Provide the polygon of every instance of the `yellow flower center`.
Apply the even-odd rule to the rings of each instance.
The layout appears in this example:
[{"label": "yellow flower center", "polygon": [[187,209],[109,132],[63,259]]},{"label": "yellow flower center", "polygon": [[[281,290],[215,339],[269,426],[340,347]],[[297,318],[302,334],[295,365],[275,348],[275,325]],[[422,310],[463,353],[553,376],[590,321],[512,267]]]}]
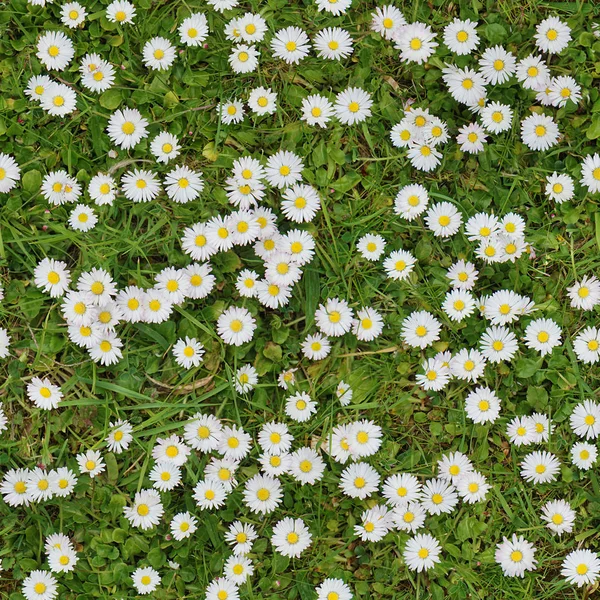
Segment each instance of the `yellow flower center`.
[{"label": "yellow flower center", "polygon": [[413,38],[410,42],[410,48],[415,51],[417,51],[421,49],[422,45],[422,41],[418,38]]},{"label": "yellow flower center", "polygon": [[313,466],[311,461],[307,460],[304,460],[300,462],[299,467],[302,472],[307,473],[308,473],[312,470]]},{"label": "yellow flower center", "polygon": [[170,445],[166,448],[165,453],[166,455],[171,458],[178,456],[179,452],[178,448],[174,445]]},{"label": "yellow flower center", "polygon": [[558,32],[554,29],[549,29],[546,34],[548,40],[552,41],[556,40],[558,36]]},{"label": "yellow flower center", "polygon": [[265,488],[262,488],[258,490],[257,494],[257,498],[261,501],[265,501],[269,499],[271,494],[270,494],[269,490]]},{"label": "yellow flower center", "polygon": [[288,41],[285,46],[287,51],[292,52],[296,50],[297,46],[297,44],[293,41]]},{"label": "yellow flower center", "polygon": [[455,476],[459,475],[460,471],[460,467],[457,465],[451,465],[449,469],[449,471],[450,475]]},{"label": "yellow flower center", "polygon": [[268,103],[268,99],[266,97],[262,96],[258,98],[257,103],[260,107],[266,107]]},{"label": "yellow flower center", "polygon": [[359,112],[358,111],[360,107],[358,103],[354,101],[348,105],[348,109],[353,113]]},{"label": "yellow flower center", "polygon": [[438,221],[440,226],[445,227],[449,225],[450,223],[450,217],[447,216],[447,215],[443,215],[439,217]]},{"label": "yellow flower center", "polygon": [[493,64],[493,68],[497,71],[502,71],[500,70],[504,69],[505,64],[504,61],[500,60],[501,59],[496,59]]},{"label": "yellow flower center", "polygon": [[207,439],[210,435],[210,430],[208,427],[204,426],[200,426],[197,430],[197,434],[199,438],[203,439]]},{"label": "yellow flower center", "polygon": [[48,50],[48,54],[52,57],[57,57],[60,51],[59,48],[55,45],[51,45]]},{"label": "yellow flower center", "polygon": [[576,568],[577,573],[580,575],[585,575],[588,571],[588,567],[586,564],[582,563],[580,563]]},{"label": "yellow flower center", "polygon": [[96,464],[94,461],[90,460],[87,460],[85,464],[86,469],[90,471],[94,470],[96,466]]},{"label": "yellow flower center", "polygon": [[498,123],[502,122],[503,118],[503,115],[501,111],[494,111],[492,114],[492,120],[497,123]]},{"label": "yellow flower center", "polygon": [[47,587],[44,583],[40,582],[39,582],[34,585],[34,591],[38,594],[44,594],[47,588]]},{"label": "yellow flower center", "polygon": [[296,544],[299,540],[299,538],[298,534],[294,532],[290,532],[287,536],[287,539],[288,543],[292,544]]},{"label": "yellow flower center", "polygon": [[128,121],[127,121],[121,126],[122,131],[125,135],[129,135],[133,134],[135,130],[135,126],[132,122]]},{"label": "yellow flower center", "polygon": [[115,19],[119,22],[121,22],[125,20],[126,18],[126,13],[123,11],[117,11],[115,15]]},{"label": "yellow flower center", "polygon": [[461,30],[456,34],[456,38],[458,42],[464,43],[468,40],[469,36],[467,32],[463,30]]},{"label": "yellow flower center", "polygon": [[495,351],[500,351],[504,348],[504,344],[502,341],[498,340],[497,340],[493,342],[492,346]]},{"label": "yellow flower center", "polygon": [[490,406],[489,402],[485,400],[481,400],[478,404],[479,411],[480,410],[484,412],[488,410],[489,410]]},{"label": "yellow flower center", "polygon": [[516,550],[510,553],[510,559],[514,562],[520,562],[523,558],[523,554],[519,551]]}]

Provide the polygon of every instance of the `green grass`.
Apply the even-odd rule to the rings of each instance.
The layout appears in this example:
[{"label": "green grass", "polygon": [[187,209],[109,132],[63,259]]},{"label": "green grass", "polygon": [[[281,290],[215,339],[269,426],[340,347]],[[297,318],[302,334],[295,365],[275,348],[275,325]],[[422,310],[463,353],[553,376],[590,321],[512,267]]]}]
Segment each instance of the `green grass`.
[{"label": "green grass", "polygon": [[[43,538],[58,530],[76,539],[80,560],[73,574],[61,575],[61,599],[135,598],[129,577],[134,566],[150,564],[164,577],[156,599],[201,598],[208,582],[220,574],[229,552],[222,537],[227,524],[242,515],[256,524],[261,534],[252,554],[257,573],[240,594],[252,600],[313,599],[312,587],[328,576],[345,578],[360,599],[583,599],[592,594],[566,585],[559,574],[562,557],[580,544],[596,549],[600,499],[597,469],[584,474],[569,466],[568,452],[575,439],[567,423],[573,405],[598,393],[598,370],[577,362],[569,341],[585,324],[596,324],[598,314],[571,310],[564,290],[583,275],[597,273],[600,266],[598,199],[578,188],[575,201],[554,207],[543,195],[543,179],[555,170],[579,178],[578,165],[600,137],[600,46],[590,29],[600,10],[594,2],[444,2],[398,2],[408,20],[424,20],[438,32],[455,16],[479,20],[483,47],[500,43],[522,58],[531,52],[535,23],[555,13],[571,25],[574,39],[567,50],[551,61],[553,74],[573,74],[585,92],[580,106],[553,110],[564,138],[549,153],[531,153],[521,144],[517,117],[512,132],[494,137],[479,157],[464,156],[449,142],[440,168],[428,175],[411,170],[404,152],[390,146],[388,131],[402,116],[403,103],[411,98],[448,122],[452,134],[471,117],[447,95],[440,69],[451,58],[442,46],[427,66],[401,65],[393,47],[368,31],[373,2],[356,0],[346,17],[326,17],[310,2],[252,1],[222,17],[203,2],[139,0],[135,25],[121,29],[104,18],[105,2],[89,1],[86,27],[67,34],[76,42],[76,58],[61,78],[75,83],[79,58],[96,51],[118,67],[117,84],[99,98],[77,86],[80,110],[66,120],[47,117],[21,94],[29,77],[43,71],[35,55],[35,40],[46,28],[59,28],[59,3],[42,8],[11,0],[0,9],[0,137],[3,152],[13,153],[25,174],[18,190],[0,199],[0,276],[5,289],[0,322],[12,335],[11,358],[3,362],[0,393],[11,424],[0,440],[0,471],[37,465],[76,467],[75,454],[90,448],[102,449],[109,422],[124,417],[134,425],[135,441],[124,455],[106,457],[109,469],[96,482],[83,475],[70,499],[14,509],[0,501],[0,598],[21,599],[20,583],[30,570],[44,567]],[[299,387],[319,400],[319,412],[308,423],[291,425],[298,447],[327,434],[336,422],[370,417],[384,427],[385,443],[371,462],[383,477],[402,470],[430,478],[443,451],[465,451],[494,486],[486,502],[427,519],[427,529],[443,543],[443,562],[426,576],[408,572],[400,555],[407,535],[393,532],[377,545],[358,541],[352,530],[367,503],[342,496],[337,484],[342,467],[329,459],[326,476],[314,489],[285,479],[285,503],[270,519],[256,519],[242,506],[240,489],[231,495],[225,509],[213,514],[197,512],[190,491],[208,459],[193,453],[184,470],[185,488],[162,495],[167,516],[186,509],[200,515],[201,527],[189,541],[167,541],[167,523],[146,533],[130,528],[121,511],[136,490],[149,487],[150,451],[157,436],[181,432],[181,423],[199,409],[240,424],[255,437],[263,422],[282,418],[285,393],[275,384],[278,372],[298,365]],[[207,299],[178,307],[171,321],[160,325],[127,325],[119,329],[125,344],[125,358],[113,368],[97,367],[68,340],[58,305],[33,286],[32,269],[45,256],[66,260],[75,275],[94,266],[109,269],[120,285],[149,285],[160,268],[189,264],[178,242],[184,227],[229,209],[222,188],[233,160],[245,154],[266,156],[281,148],[293,150],[306,161],[305,180],[320,189],[324,209],[307,229],[317,238],[317,254],[283,311],[267,311],[247,300],[260,325],[252,342],[238,349],[223,346],[214,330],[220,310],[239,301],[234,285],[237,270],[261,265],[248,247],[216,256],[212,262],[219,285]],[[400,321],[416,308],[438,313],[447,289],[445,270],[458,257],[472,257],[472,249],[463,235],[441,242],[419,224],[395,218],[391,206],[398,187],[410,182],[424,182],[434,199],[452,198],[467,217],[478,211],[517,212],[528,220],[527,236],[536,249],[536,260],[481,268],[478,294],[506,287],[534,298],[540,311],[563,327],[566,344],[543,361],[523,346],[515,362],[487,368],[485,380],[503,399],[502,418],[491,428],[467,422],[462,403],[469,386],[454,381],[444,393],[427,395],[413,384],[423,355],[401,344]],[[88,235],[67,228],[68,207],[49,208],[38,189],[46,172],[63,167],[85,184],[96,172],[114,168],[119,178],[124,160],[142,161],[148,157],[148,140],[112,159],[104,130],[109,114],[124,106],[137,107],[151,122],[149,139],[164,128],[182,137],[181,161],[203,172],[207,185],[200,201],[178,206],[165,198],[140,206],[119,198],[113,207],[98,207],[100,222]],[[226,63],[230,45],[222,34],[226,20],[247,10],[263,14],[272,31],[296,24],[312,35],[325,26],[342,25],[355,39],[355,52],[342,68],[311,56],[294,68],[274,60],[263,43],[259,73],[235,76]],[[300,341],[315,329],[313,315],[318,302],[337,295],[357,306],[372,305],[385,314],[384,336],[368,345],[347,336],[335,342],[330,358],[313,364],[300,359]],[[510,447],[503,431],[509,418],[536,410],[551,414],[557,428],[546,448],[557,454],[563,466],[557,483],[535,488],[522,482],[517,465],[527,451]],[[348,85],[359,85],[374,95],[373,116],[363,125],[315,130],[298,121],[301,98],[318,90],[338,92]],[[176,25],[192,11],[206,12],[211,30],[208,49],[186,49],[168,73],[147,72],[140,60],[142,44],[156,34],[177,41]],[[380,265],[364,262],[355,251],[356,240],[368,231],[384,234],[390,248],[410,249],[420,260],[411,281],[401,284],[385,279]],[[278,113],[230,127],[219,124],[214,108],[221,98],[239,97],[260,83],[278,91]],[[493,557],[497,541],[519,532],[538,546],[539,569],[522,580],[503,577]],[[286,515],[302,517],[313,532],[313,544],[299,560],[275,555],[267,541],[273,521]],[[552,537],[539,520],[540,505],[553,498],[566,498],[579,513],[574,533]],[[62,386],[66,399],[50,414],[33,409],[24,392],[28,380],[43,374]],[[444,334],[436,350],[474,347],[486,325],[480,318],[456,326],[444,318]],[[169,350],[178,337],[195,335],[207,348],[204,365],[187,373],[177,367]],[[527,116],[533,97],[513,83],[495,88],[490,95],[513,106],[518,117]],[[235,394],[232,373],[246,361],[254,364],[261,375],[259,387],[248,397]],[[341,378],[354,388],[353,404],[342,410],[332,393]],[[241,481],[256,472],[255,450],[241,469]],[[270,192],[265,204],[278,209],[278,195]],[[166,566],[168,559],[181,564],[179,571]]]}]

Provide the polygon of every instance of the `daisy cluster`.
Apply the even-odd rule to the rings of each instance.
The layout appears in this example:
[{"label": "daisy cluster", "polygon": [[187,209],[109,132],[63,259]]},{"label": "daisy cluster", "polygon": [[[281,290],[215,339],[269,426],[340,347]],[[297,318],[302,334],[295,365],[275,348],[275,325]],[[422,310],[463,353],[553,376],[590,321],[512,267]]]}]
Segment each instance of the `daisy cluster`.
[{"label": "daisy cluster", "polygon": [[[518,126],[524,151],[545,152],[562,142],[558,119],[584,101],[580,84],[552,60],[567,48],[572,38],[569,26],[554,15],[538,23],[532,49],[520,56],[500,45],[481,49],[479,22],[456,18],[438,34],[425,22],[409,23],[398,8],[388,5],[375,8],[369,24],[373,36],[390,43],[406,71],[416,64],[438,69],[452,102],[462,106],[470,121],[452,133],[453,119],[442,120],[433,108],[407,101],[389,136],[394,147],[405,149],[415,177],[397,191],[392,207],[396,226],[431,233],[437,244],[467,246],[445,272],[445,287],[434,304],[401,315],[395,352],[419,356],[423,370],[415,376],[415,393],[434,399],[458,387],[467,419],[476,425],[504,425],[500,434],[513,457],[529,446],[536,448],[519,459],[520,477],[544,497],[537,514],[540,527],[561,539],[574,533],[579,512],[551,488],[567,461],[550,444],[562,424],[549,413],[504,414],[502,393],[489,386],[492,371],[528,352],[547,360],[566,348],[584,365],[600,361],[600,327],[586,325],[571,337],[521,290],[517,282],[490,285],[488,274],[501,263],[519,268],[536,257],[524,218],[515,212],[470,214],[460,203],[417,180],[441,166],[450,149],[473,154],[483,153],[490,137],[506,145],[502,136]],[[207,514],[236,509],[236,520],[220,531],[231,550],[219,574],[205,589],[206,600],[238,600],[261,567],[252,548],[260,536],[267,537],[275,554],[298,560],[319,543],[315,524],[294,514],[284,516],[284,491],[333,482],[361,516],[349,521],[355,541],[377,544],[389,534],[401,540],[403,564],[416,574],[432,570],[444,559],[445,534],[439,525],[485,501],[493,489],[492,472],[461,451],[435,453],[435,473],[389,472],[377,458],[386,438],[383,426],[362,414],[329,410],[325,423],[316,418],[324,403],[300,377],[302,360],[326,360],[337,343],[375,342],[394,321],[382,310],[328,290],[326,298],[314,298],[315,311],[301,316],[307,331],[295,350],[299,365],[280,372],[277,383],[286,393],[278,420],[261,420],[256,435],[206,409],[181,422],[161,424],[169,436],[153,438],[143,467],[121,465],[139,481],[121,515],[130,530],[162,534],[167,542],[192,540]],[[243,250],[235,281],[235,302],[226,303],[214,323],[215,336],[226,346],[243,347],[261,335],[261,315],[277,310],[284,314],[318,249],[318,221],[329,198],[313,185],[302,156],[285,148],[255,156],[244,149],[216,188],[206,193],[211,179],[190,164],[192,148],[155,118],[151,108],[140,111],[132,100],[108,116],[102,133],[112,146],[110,159],[139,149],[147,141],[152,160],[123,160],[109,169],[95,170],[85,182],[61,165],[43,175],[39,194],[52,208],[75,203],[67,221],[74,231],[92,236],[107,207],[161,202],[163,194],[176,205],[209,207],[202,220],[178,222],[181,250],[190,264],[180,269],[170,265],[146,278],[118,282],[118,274],[99,264],[82,268],[55,258],[41,258],[33,270],[34,285],[59,303],[68,339],[103,368],[125,359],[133,323],[155,325],[178,320],[179,313],[224,289],[215,267],[222,253]],[[344,66],[356,56],[361,37],[341,26],[352,0],[314,0],[318,13],[332,18],[331,25],[275,28],[267,12],[243,12],[238,0],[207,0],[207,12],[194,12],[178,20],[167,37],[153,36],[131,51],[147,73],[166,78],[184,54],[207,48],[212,35],[227,39],[225,66],[236,76],[257,77],[238,94],[221,91],[212,118],[230,132],[249,115],[260,133],[261,118],[294,110],[304,126],[319,128],[360,125],[367,136],[369,117],[378,117],[371,93],[347,80],[339,91],[313,89],[299,101],[299,110],[264,80],[265,63],[292,70],[310,60]],[[60,21],[70,32],[52,26],[35,41],[35,54],[43,72],[30,78],[23,92],[33,108],[62,121],[120,82],[118,70],[104,55],[80,52],[73,40],[100,16],[125,33],[135,27],[138,9],[126,0],[116,0],[93,16],[77,1],[60,6]],[[3,472],[0,493],[8,506],[23,509],[62,502],[107,471],[108,455],[122,455],[147,434],[133,421],[114,419],[105,438],[64,460],[76,466],[15,468]],[[76,570],[81,547],[62,532],[47,536],[44,545],[48,568],[29,571],[20,589],[27,600],[53,600],[60,595],[60,575]],[[356,242],[357,259],[379,264],[392,285],[407,291],[423,283],[418,256],[378,233],[365,233]],[[584,473],[597,465],[600,405],[584,399],[570,413],[570,462]],[[506,577],[521,577],[543,565],[535,533],[514,534],[497,543],[493,557]],[[582,547],[560,555],[562,577],[570,584],[593,586],[600,577],[600,556]],[[67,394],[52,376],[23,378],[31,408],[55,412]],[[593,313],[600,302],[600,280],[588,274],[566,289],[571,309]],[[200,339],[185,336],[171,346],[175,362],[183,369],[199,369],[206,351]],[[131,585],[141,595],[154,594],[166,575],[143,561],[130,565]],[[576,181],[567,173],[555,171],[545,179],[545,195],[558,205],[576,198]],[[251,393],[260,385],[269,385],[252,363],[237,367],[231,384],[252,407]],[[319,600],[351,600],[354,591],[345,578],[321,577],[312,594]],[[0,153],[0,194],[13,194],[26,171],[11,154]],[[591,194],[600,192],[600,155],[596,152],[580,159],[580,185]],[[516,116],[516,107],[505,102],[507,88],[518,84],[532,102],[527,115]],[[353,389],[340,380],[333,394],[343,408],[352,403]],[[8,331],[0,328],[0,358],[10,354]],[[462,332],[481,332],[476,344],[456,342]],[[208,196],[215,192],[227,200],[214,212]],[[435,53],[442,50],[454,56],[443,65]],[[0,433],[9,425],[0,406]],[[48,0],[28,0],[43,8]],[[305,424],[313,428],[307,440]]]}]

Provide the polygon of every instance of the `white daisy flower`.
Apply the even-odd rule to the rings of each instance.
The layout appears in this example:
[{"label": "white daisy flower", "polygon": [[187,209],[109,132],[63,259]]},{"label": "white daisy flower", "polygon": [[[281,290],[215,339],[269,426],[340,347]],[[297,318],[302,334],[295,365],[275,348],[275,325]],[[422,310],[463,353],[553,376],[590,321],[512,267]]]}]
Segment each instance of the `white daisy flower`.
[{"label": "white daisy flower", "polygon": [[460,55],[467,55],[472,53],[478,46],[480,39],[477,30],[477,23],[468,19],[462,20],[456,18],[444,28],[443,37],[444,44],[455,54]]},{"label": "white daisy flower", "polygon": [[577,358],[586,364],[594,364],[600,360],[600,331],[594,327],[587,327],[576,336],[573,341],[573,348]]},{"label": "white daisy flower", "polygon": [[209,32],[206,16],[202,13],[193,13],[182,22],[178,29],[181,43],[193,47],[201,45],[207,37]]},{"label": "white daisy flower", "polygon": [[408,540],[403,551],[403,559],[409,569],[418,572],[427,571],[440,562],[441,547],[437,539],[429,534],[418,534]]},{"label": "white daisy flower", "polygon": [[228,531],[225,534],[225,539],[229,544],[233,546],[232,550],[235,556],[248,554],[251,550],[253,542],[257,537],[256,531],[253,525],[247,524],[243,524],[239,521],[234,521],[229,527]]},{"label": "white daisy flower", "polygon": [[545,194],[547,196],[558,204],[571,200],[574,195],[574,182],[572,178],[565,174],[559,174],[554,172],[546,178]]},{"label": "white daisy flower", "polygon": [[106,16],[108,20],[114,23],[125,24],[131,24],[136,14],[135,6],[126,0],[114,0],[106,9]]},{"label": "white daisy flower", "polygon": [[271,41],[271,47],[274,57],[279,58],[290,64],[297,64],[308,55],[310,48],[310,42],[308,37],[304,31],[298,27],[290,26],[277,32]]},{"label": "white daisy flower", "polygon": [[469,504],[479,502],[484,500],[491,487],[487,482],[486,478],[480,473],[473,471],[458,479],[456,483],[457,490],[463,501]]},{"label": "white daisy flower", "polygon": [[394,32],[398,27],[406,25],[407,23],[401,11],[393,5],[385,5],[381,7],[375,7],[375,10],[372,14],[371,29],[379,34],[385,39],[393,39]]},{"label": "white daisy flower", "polygon": [[147,137],[147,132],[148,122],[137,109],[131,109],[127,108],[122,110],[118,110],[113,113],[109,119],[108,125],[106,130],[112,142],[121,148],[126,150],[132,148],[138,144],[143,138]]},{"label": "white daisy flower", "polygon": [[537,561],[535,557],[536,548],[522,536],[517,537],[514,533],[511,540],[505,537],[502,543],[497,544],[495,554],[495,560],[500,565],[505,576],[514,577],[524,577],[525,572],[535,570]]},{"label": "white daisy flower", "polygon": [[37,43],[37,51],[36,55],[48,70],[63,71],[70,63],[75,53],[75,50],[72,42],[62,31],[46,31],[39,39]]},{"label": "white daisy flower", "polygon": [[429,229],[433,232],[436,237],[446,238],[455,235],[458,231],[462,223],[462,216],[456,206],[448,202],[442,202],[433,205],[429,208],[425,217],[425,221]]},{"label": "white daisy flower", "polygon": [[534,37],[536,46],[543,52],[551,54],[556,54],[562,52],[568,45],[571,39],[571,31],[569,27],[557,17],[552,16],[543,20],[536,28],[536,33]]},{"label": "white daisy flower", "polygon": [[305,549],[309,547],[312,541],[312,536],[302,519],[295,519],[287,517],[274,524],[271,542],[275,550],[284,556],[298,558]]},{"label": "white daisy flower", "polygon": [[303,99],[301,109],[302,112],[301,119],[311,126],[318,126],[325,128],[334,114],[334,106],[327,98],[318,94],[312,94]]},{"label": "white daisy flower", "polygon": [[600,192],[600,154],[596,153],[595,154],[586,156],[581,165],[581,176],[580,183],[586,187],[591,194]]},{"label": "white daisy flower", "polygon": [[169,526],[171,534],[176,541],[180,541],[189,537],[196,531],[198,522],[197,519],[188,512],[180,512],[175,515],[171,521]]},{"label": "white daisy flower", "polygon": [[470,392],[465,399],[465,410],[469,419],[478,424],[494,423],[499,415],[501,402],[496,393],[489,388],[480,386]]},{"label": "white daisy flower", "polygon": [[401,331],[401,335],[404,340],[409,346],[423,349],[439,339],[439,334],[441,330],[441,323],[427,311],[415,311],[403,320]]},{"label": "white daisy flower", "polygon": [[560,463],[554,455],[548,452],[539,452],[535,451],[525,456],[521,464],[521,476],[527,481],[535,484],[546,483],[556,480],[556,476],[560,469]]},{"label": "white daisy flower", "polygon": [[369,497],[379,489],[380,478],[378,473],[372,466],[367,463],[361,462],[356,462],[347,467],[340,475],[340,482],[339,486],[344,494],[352,498],[358,498],[362,500]]},{"label": "white daisy flower", "polygon": [[596,463],[598,456],[598,451],[595,445],[584,442],[580,442],[573,445],[570,452],[571,460],[577,467],[583,470],[588,470]]},{"label": "white daisy flower", "polygon": [[585,585],[593,585],[598,579],[600,575],[600,559],[596,553],[586,549],[579,549],[571,552],[566,556],[562,563],[561,575],[570,583],[581,587]]},{"label": "white daisy flower", "polygon": [[479,68],[480,72],[488,84],[496,85],[506,83],[516,71],[516,60],[514,55],[501,46],[497,45],[488,48],[484,51],[479,60]]},{"label": "white daisy flower", "polygon": [[421,64],[425,63],[434,52],[438,44],[433,41],[437,35],[432,31],[430,26],[420,22],[398,26],[392,34],[394,45],[400,52],[400,60],[404,62]]},{"label": "white daisy flower", "polygon": [[491,133],[500,133],[509,130],[512,124],[513,111],[509,106],[498,102],[491,102],[482,108],[480,115],[484,128]]},{"label": "white daisy flower", "polygon": [[131,576],[133,581],[133,584],[137,592],[142,595],[146,595],[151,593],[156,590],[161,581],[161,577],[157,571],[151,567],[136,568]]},{"label": "white daisy flower", "polygon": [[337,95],[333,109],[336,116],[340,122],[346,125],[352,125],[363,121],[367,118],[371,116],[371,107],[373,102],[369,93],[362,89],[357,87],[349,87]]},{"label": "white daisy flower", "polygon": [[576,514],[569,504],[569,503],[563,500],[557,500],[548,502],[542,506],[542,520],[546,522],[546,527],[560,536],[564,533],[570,533],[573,529],[573,524],[575,520]]},{"label": "white daisy flower", "polygon": [[268,514],[274,511],[280,503],[283,495],[280,482],[275,478],[262,475],[255,475],[246,482],[243,495],[245,505],[254,513]]},{"label": "white daisy flower", "polygon": [[383,253],[385,249],[385,240],[381,235],[375,234],[367,234],[358,239],[357,245],[357,250],[366,260],[373,261],[377,261]]},{"label": "white daisy flower", "polygon": [[321,58],[332,60],[339,60],[344,59],[351,55],[353,51],[353,42],[351,37],[348,32],[341,28],[337,27],[329,27],[319,31],[313,40],[313,43],[317,51],[317,55]]},{"label": "white daisy flower", "polygon": [[260,86],[262,87],[255,88],[250,92],[247,103],[251,111],[260,116],[267,114],[272,114],[276,112],[277,108],[277,94],[270,89],[272,88],[267,88]]},{"label": "white daisy flower", "polygon": [[106,467],[100,452],[91,450],[88,450],[87,452],[79,454],[76,457],[77,462],[81,473],[87,473],[92,479],[104,471]]},{"label": "white daisy flower", "polygon": [[521,123],[521,135],[523,143],[531,149],[535,151],[545,150],[557,144],[560,133],[557,125],[551,116],[540,114],[534,114],[525,118]]},{"label": "white daisy flower", "polygon": [[244,120],[245,112],[244,106],[242,101],[238,99],[234,99],[229,101],[220,103],[218,108],[220,117],[222,122],[227,125],[232,123],[236,124],[241,122]]},{"label": "white daisy flower", "polygon": [[217,332],[225,344],[239,346],[249,342],[253,337],[256,326],[256,321],[245,307],[238,307],[232,306],[221,313],[217,321]]},{"label": "white daisy flower", "polygon": [[199,366],[202,361],[202,357],[205,351],[203,345],[194,338],[187,337],[184,339],[179,339],[174,345],[172,350],[177,364],[186,369]]},{"label": "white daisy flower", "polygon": [[222,427],[220,420],[209,414],[196,413],[193,417],[193,419],[185,424],[183,436],[186,443],[194,449],[204,453],[208,453],[216,450],[220,443]]},{"label": "white daisy flower", "polygon": [[394,203],[394,212],[409,221],[413,220],[425,211],[428,205],[429,199],[428,193],[425,187],[420,184],[411,184],[401,188],[396,195]]}]

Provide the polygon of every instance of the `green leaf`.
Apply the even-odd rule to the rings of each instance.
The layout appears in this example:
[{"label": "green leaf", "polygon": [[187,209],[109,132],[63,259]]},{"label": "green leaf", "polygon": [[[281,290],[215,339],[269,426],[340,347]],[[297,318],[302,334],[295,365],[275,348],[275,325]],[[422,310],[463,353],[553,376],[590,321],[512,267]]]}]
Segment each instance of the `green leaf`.
[{"label": "green leaf", "polygon": [[497,23],[491,23],[486,25],[484,29],[484,35],[492,45],[501,44],[507,35],[507,31],[504,26]]},{"label": "green leaf", "polygon": [[109,110],[114,110],[121,104],[122,98],[121,91],[117,89],[110,89],[101,94],[99,98],[99,102],[101,106]]},{"label": "green leaf", "polygon": [[22,182],[22,186],[24,190],[30,193],[38,193],[40,190],[42,182],[42,178],[41,173],[37,170],[33,169],[28,171],[23,175]]}]

